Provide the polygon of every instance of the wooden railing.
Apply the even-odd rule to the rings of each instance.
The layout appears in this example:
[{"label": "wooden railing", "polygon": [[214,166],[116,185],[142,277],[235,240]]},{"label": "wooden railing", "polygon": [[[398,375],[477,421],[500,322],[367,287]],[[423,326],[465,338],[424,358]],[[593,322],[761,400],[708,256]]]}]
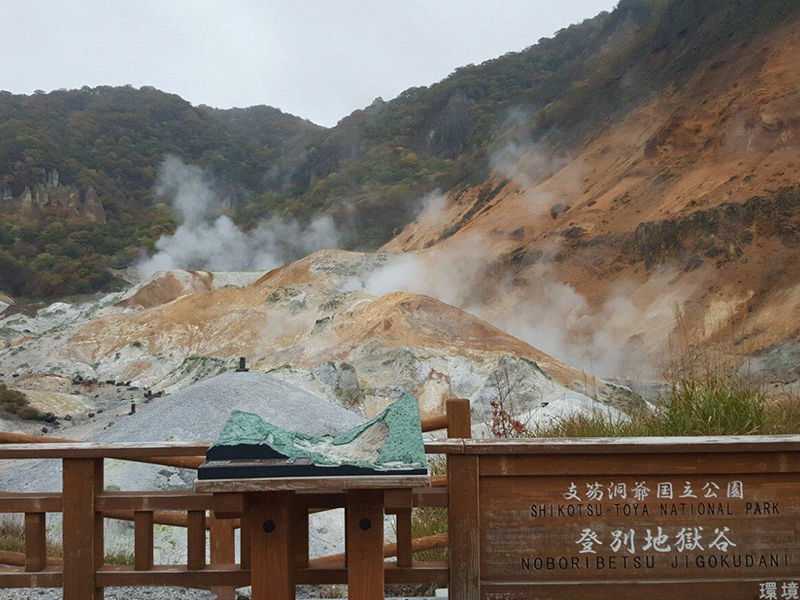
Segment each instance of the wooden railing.
[{"label": "wooden railing", "polygon": [[[248,517],[245,495],[229,494],[215,496],[186,491],[105,491],[103,481],[103,463],[108,458],[195,469],[202,462],[209,443],[93,444],[0,432],[0,459],[55,459],[63,461],[63,488],[61,493],[0,493],[0,513],[24,513],[25,553],[0,552],[0,584],[0,588],[63,587],[65,600],[101,599],[106,586],[173,586],[212,589],[221,600],[234,598],[234,588],[250,585],[250,543],[244,522]],[[434,477],[431,488],[384,491],[385,513],[396,515],[396,543],[384,545],[384,557],[396,560],[386,564],[386,583],[448,583],[448,563],[414,561],[414,553],[448,547],[447,533],[416,539],[412,535],[412,510],[419,507],[448,507],[456,498],[450,495],[447,476]],[[308,520],[311,513],[346,507],[345,493],[298,492],[299,504],[294,518],[295,583],[300,584],[338,584],[347,582],[346,555],[341,554],[309,559]],[[104,565],[103,519],[120,519],[134,522],[134,556],[132,565]],[[154,527],[157,523],[186,528],[187,562],[181,565],[154,565]],[[471,420],[468,400],[449,400],[444,415],[422,421],[423,433],[446,429],[448,438],[471,438]],[[47,556],[46,514],[61,513],[63,558]],[[448,474],[459,476],[458,457],[448,457]],[[240,529],[239,563],[236,562],[235,529]],[[211,557],[207,562],[207,536]],[[442,444],[428,445],[426,450]]]}]

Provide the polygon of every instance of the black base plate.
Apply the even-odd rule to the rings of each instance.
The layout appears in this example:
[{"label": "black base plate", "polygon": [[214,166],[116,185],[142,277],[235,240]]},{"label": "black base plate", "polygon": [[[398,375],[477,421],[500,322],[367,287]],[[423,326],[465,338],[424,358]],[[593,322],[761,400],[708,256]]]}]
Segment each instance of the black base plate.
[{"label": "black base plate", "polygon": [[198,480],[274,478],[303,477],[359,476],[368,475],[384,476],[389,475],[428,475],[427,469],[400,469],[387,471],[347,465],[333,466],[322,466],[313,464],[307,459],[299,459],[289,462],[285,458],[275,459],[257,459],[238,458],[230,460],[208,460],[198,468]]}]

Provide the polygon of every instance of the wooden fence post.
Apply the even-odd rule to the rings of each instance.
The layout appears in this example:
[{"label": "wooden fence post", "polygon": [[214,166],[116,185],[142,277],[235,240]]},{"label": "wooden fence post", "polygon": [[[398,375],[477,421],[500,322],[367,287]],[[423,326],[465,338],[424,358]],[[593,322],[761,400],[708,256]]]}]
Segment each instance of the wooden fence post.
[{"label": "wooden fence post", "polygon": [[410,568],[413,566],[412,531],[412,508],[402,508],[397,511],[396,518],[396,542],[397,554],[396,558],[397,566],[401,568]]},{"label": "wooden fence post", "polygon": [[[447,455],[447,474],[449,496],[448,517],[448,553],[450,566],[449,597],[460,600],[479,600],[480,595],[479,534],[479,512],[478,457],[470,455]],[[448,400],[446,406],[448,417],[448,438],[471,438],[471,417],[469,400]]]},{"label": "wooden fence post", "polygon": [[370,490],[352,489],[347,491],[347,503],[345,520],[348,588],[348,597],[353,600],[383,600],[385,581],[383,547],[384,534],[383,530],[384,502],[383,490]]},{"label": "wooden fence post", "polygon": [[294,564],[295,568],[308,568],[309,564],[309,512],[306,506],[301,505],[293,507],[292,525]]},{"label": "wooden fence post", "polygon": [[205,568],[206,564],[206,537],[205,520],[206,516],[205,511],[201,510],[188,510],[187,543],[187,568],[190,570],[201,570]]},{"label": "wooden fence post", "polygon": [[96,587],[96,572],[103,564],[104,559],[103,538],[103,517],[95,508],[96,496],[103,491],[103,459],[63,459],[63,600],[103,600],[103,588]]},{"label": "wooden fence post", "polygon": [[[233,565],[235,562],[235,530],[232,521],[227,519],[218,519],[214,517],[213,511],[209,521],[210,553],[211,565]],[[235,588],[231,587],[213,587],[210,591],[216,595],[218,600],[234,600],[235,596]]]},{"label": "wooden fence post", "polygon": [[448,518],[448,552],[450,567],[449,597],[460,600],[479,600],[480,595],[479,532],[479,512],[478,457],[474,455],[448,455],[448,489],[449,495]]},{"label": "wooden fence post", "polygon": [[138,571],[147,571],[153,568],[154,560],[154,515],[153,511],[135,511],[134,516],[134,568]]},{"label": "wooden fence post", "polygon": [[447,432],[448,438],[471,438],[471,422],[470,401],[466,399],[452,399],[446,401],[446,411],[448,418],[448,425]]},{"label": "wooden fence post", "polygon": [[46,513],[26,513],[24,518],[25,542],[25,568],[26,572],[39,572],[44,570],[47,562],[46,549]]},{"label": "wooden fence post", "polygon": [[294,570],[294,556],[292,550],[292,518],[291,509],[293,492],[277,491],[252,496],[249,523],[251,530],[251,574],[252,600],[295,600]]}]

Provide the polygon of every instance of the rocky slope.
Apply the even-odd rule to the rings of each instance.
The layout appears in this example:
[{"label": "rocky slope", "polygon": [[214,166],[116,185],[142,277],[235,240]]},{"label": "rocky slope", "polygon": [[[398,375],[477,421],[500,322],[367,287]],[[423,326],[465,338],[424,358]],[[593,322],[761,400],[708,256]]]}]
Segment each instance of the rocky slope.
[{"label": "rocky slope", "polygon": [[[800,258],[800,122],[796,111],[800,97],[800,70],[795,59],[800,51],[800,18],[795,14],[774,31],[745,41],[722,55],[707,57],[681,87],[664,90],[621,120],[591,133],[574,151],[560,153],[533,143],[512,155],[497,153],[493,173],[483,184],[456,187],[383,248],[387,251],[418,251],[420,262],[434,262],[462,254],[464,246],[480,247],[481,268],[472,292],[483,295],[487,312],[523,311],[535,298],[543,280],[565,285],[583,300],[559,317],[572,347],[595,343],[598,334],[609,334],[607,323],[619,318],[608,306],[623,299],[633,305],[635,318],[614,325],[613,338],[618,347],[630,346],[634,354],[662,355],[675,320],[663,297],[669,297],[684,316],[693,343],[703,345],[725,343],[730,353],[749,355],[795,343],[800,333],[800,271],[794,267]],[[647,317],[658,312],[658,323]]]},{"label": "rocky slope", "polygon": [[331,251],[320,252],[265,274],[250,285],[222,285],[226,280],[243,284],[254,275],[164,272],[120,297],[108,297],[94,305],[52,305],[34,316],[12,315],[1,320],[8,347],[0,353],[0,374],[18,389],[78,394],[88,405],[84,412],[109,407],[146,394],[169,393],[195,382],[234,368],[240,356],[247,357],[250,368],[282,379],[366,416],[372,416],[406,391],[419,398],[423,415],[439,414],[447,397],[466,397],[474,401],[478,423],[489,421],[489,402],[500,394],[512,395],[520,412],[535,410],[536,418],[546,418],[557,412],[604,410],[629,412],[643,407],[642,400],[625,389],[585,375],[480,319],[434,298],[406,291],[374,296],[361,283],[385,269],[392,256]]},{"label": "rocky slope", "polygon": [[[57,303],[32,314],[16,313],[0,319],[7,347],[0,351],[0,379],[27,394],[32,405],[55,414],[43,432],[71,439],[111,442],[214,439],[232,410],[252,411],[276,424],[314,434],[344,430],[376,414],[406,391],[418,397],[423,417],[442,413],[446,399],[460,396],[472,400],[476,435],[487,435],[494,400],[526,426],[571,414],[602,414],[619,420],[647,405],[628,389],[585,375],[484,321],[439,300],[421,294],[398,291],[377,296],[369,293],[369,281],[391,267],[393,256],[327,250],[263,274],[254,273],[162,272],[124,292],[81,304]],[[194,472],[110,460],[105,469],[106,485],[121,489],[178,489],[191,485]],[[0,465],[0,488],[9,491],[56,490],[60,484],[59,465],[20,461]],[[312,518],[312,555],[341,552],[342,514],[332,511]],[[162,526],[157,532],[157,560],[180,563],[185,551],[185,535]],[[115,522],[106,532],[110,545],[131,545],[131,524]],[[0,420],[3,429],[36,432],[43,423]],[[241,355],[247,357],[250,373],[233,372]],[[52,535],[58,535],[58,518],[50,523]]]}]

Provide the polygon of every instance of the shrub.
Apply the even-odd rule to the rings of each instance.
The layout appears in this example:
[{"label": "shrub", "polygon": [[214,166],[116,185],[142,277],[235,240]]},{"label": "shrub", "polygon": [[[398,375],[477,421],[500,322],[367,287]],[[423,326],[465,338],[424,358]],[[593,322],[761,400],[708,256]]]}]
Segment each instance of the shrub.
[{"label": "shrub", "polygon": [[34,420],[38,418],[40,414],[38,410],[30,405],[26,396],[21,392],[9,388],[4,384],[0,384],[0,414],[7,416],[15,416],[21,419],[28,420]]}]

